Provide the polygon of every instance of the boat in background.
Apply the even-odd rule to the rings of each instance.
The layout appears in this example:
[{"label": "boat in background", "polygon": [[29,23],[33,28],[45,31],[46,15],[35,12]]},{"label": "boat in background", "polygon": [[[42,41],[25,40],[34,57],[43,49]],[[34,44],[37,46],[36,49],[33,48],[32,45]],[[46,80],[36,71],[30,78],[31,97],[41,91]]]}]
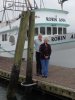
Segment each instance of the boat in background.
[{"label": "boat in background", "polygon": [[[40,8],[38,9],[34,9],[35,13],[35,34],[34,39],[37,39],[38,34],[40,34],[40,32],[43,36],[43,40],[46,37],[48,37],[49,43],[51,44],[52,50],[51,60],[52,64],[58,65],[62,65],[59,63],[60,58],[63,57],[62,59],[64,59],[64,57],[63,56],[60,56],[59,53],[65,56],[64,53],[65,55],[64,51],[67,50],[74,48],[75,48],[75,33],[67,33],[67,28],[70,26],[68,22],[68,11],[60,10],[56,9]],[[0,23],[0,56],[9,57],[14,57],[16,45],[18,36],[20,21],[20,14],[18,17],[7,21],[3,22]],[[23,58],[27,59],[27,48],[28,44],[27,37],[25,43],[24,47]],[[61,62],[65,63],[63,61],[63,60],[60,61]],[[58,58],[58,62],[57,60]]]}]

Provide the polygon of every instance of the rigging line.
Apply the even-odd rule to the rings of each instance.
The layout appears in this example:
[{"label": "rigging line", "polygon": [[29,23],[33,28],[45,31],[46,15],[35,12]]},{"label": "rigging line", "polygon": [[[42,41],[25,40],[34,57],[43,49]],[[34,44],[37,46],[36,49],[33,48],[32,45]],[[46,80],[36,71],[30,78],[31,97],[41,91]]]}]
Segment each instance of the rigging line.
[{"label": "rigging line", "polygon": [[38,6],[35,0],[34,1],[34,8],[38,8]]},{"label": "rigging line", "polygon": [[1,49],[4,51],[0,51],[1,52],[7,52],[12,55],[13,55],[15,54],[11,53],[13,51],[8,51],[5,49],[1,47],[0,48]]},{"label": "rigging line", "polygon": [[[15,9],[16,11],[16,3],[14,7]],[[15,0],[15,4],[16,2],[16,0]],[[13,2],[14,2],[14,1],[13,0]]]},{"label": "rigging line", "polygon": [[[11,29],[11,26],[9,18],[8,13],[6,9],[6,4],[7,0],[5,2],[4,8],[5,20],[5,21],[9,22],[6,24],[9,24],[9,28]],[[7,21],[6,17],[6,13],[7,13],[8,21]],[[4,18],[4,15],[3,16]],[[3,21],[3,20],[2,19],[2,21]]]},{"label": "rigging line", "polygon": [[14,19],[14,11],[15,7],[14,6],[14,1],[13,4],[13,6],[12,15]]},{"label": "rigging line", "polygon": [[[18,1],[18,6],[21,6],[20,5],[19,0]],[[19,7],[18,8],[18,10],[20,10]]]},{"label": "rigging line", "polygon": [[[6,4],[7,0],[3,0],[3,9],[4,7],[2,18],[2,22],[3,20],[6,9]],[[5,15],[5,17],[6,17],[6,16]]]},{"label": "rigging line", "polygon": [[27,4],[27,0],[22,1],[26,4],[25,5],[26,9],[28,9]]},{"label": "rigging line", "polygon": [[40,0],[40,8],[42,8],[42,4],[44,8],[45,8],[43,0]]},{"label": "rigging line", "polygon": [[3,12],[5,10],[0,10],[0,12]]},{"label": "rigging line", "polygon": [[4,16],[5,12],[5,8],[3,11],[2,20],[3,21]]},{"label": "rigging line", "polygon": [[9,18],[8,13],[7,11],[8,22],[10,30],[11,28],[11,24]]},{"label": "rigging line", "polygon": [[27,0],[25,0],[26,6],[27,10],[28,9],[27,4]]},{"label": "rigging line", "polygon": [[42,0],[43,6],[45,9],[44,2],[44,1]]},{"label": "rigging line", "polygon": [[40,1],[40,9],[41,7],[41,0]]},{"label": "rigging line", "polygon": [[24,10],[25,0],[23,0],[23,5],[24,3],[23,8],[23,12]]},{"label": "rigging line", "polygon": [[61,4],[61,1],[58,0],[58,3]]},{"label": "rigging line", "polygon": [[32,11],[32,7],[31,4],[29,0],[27,0],[28,2],[28,9],[29,7]]}]

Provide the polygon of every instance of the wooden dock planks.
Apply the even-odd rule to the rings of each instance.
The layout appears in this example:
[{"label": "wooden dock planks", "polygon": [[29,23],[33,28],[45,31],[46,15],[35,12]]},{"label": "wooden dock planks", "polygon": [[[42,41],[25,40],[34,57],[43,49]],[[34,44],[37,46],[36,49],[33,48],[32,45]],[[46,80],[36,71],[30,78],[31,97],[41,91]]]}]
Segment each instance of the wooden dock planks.
[{"label": "wooden dock planks", "polygon": [[[33,81],[34,79],[37,83],[38,88],[43,90],[46,91],[54,93],[60,95],[67,97],[68,97],[74,100],[75,98],[75,68],[69,68],[57,66],[52,66],[54,65],[49,66],[49,73],[48,78],[43,78],[40,76],[36,76],[36,72],[35,61],[33,64]],[[13,59],[11,58],[0,57],[0,77],[8,80],[10,79],[11,70],[13,63]],[[21,82],[25,80],[26,70],[26,61],[23,60],[22,62],[21,69],[20,73],[19,82]]]}]

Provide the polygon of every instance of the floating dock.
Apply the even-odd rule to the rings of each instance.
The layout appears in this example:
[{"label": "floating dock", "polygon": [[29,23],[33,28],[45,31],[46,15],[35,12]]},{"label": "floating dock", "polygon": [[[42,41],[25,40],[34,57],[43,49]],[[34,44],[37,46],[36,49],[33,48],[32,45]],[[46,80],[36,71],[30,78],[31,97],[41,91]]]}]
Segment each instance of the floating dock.
[{"label": "floating dock", "polygon": [[[57,95],[58,95],[70,98],[73,100],[75,100],[75,68],[69,68],[57,66],[51,65],[49,67],[49,74],[47,78],[43,78],[40,76],[36,76],[36,72],[35,61],[33,64],[33,80],[37,82],[37,88],[38,88],[45,91],[56,94]],[[10,79],[11,69],[13,65],[13,59],[11,58],[0,57],[0,77],[4,79],[8,80]],[[20,74],[19,78],[19,82],[23,82],[25,80],[26,68],[26,62],[24,59],[22,62]]]}]

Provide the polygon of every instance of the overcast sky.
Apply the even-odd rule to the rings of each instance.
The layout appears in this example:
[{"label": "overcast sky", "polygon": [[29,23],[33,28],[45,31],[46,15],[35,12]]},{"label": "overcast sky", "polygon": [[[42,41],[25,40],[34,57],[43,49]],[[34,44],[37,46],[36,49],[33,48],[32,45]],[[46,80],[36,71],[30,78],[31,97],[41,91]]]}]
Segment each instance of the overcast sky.
[{"label": "overcast sky", "polygon": [[[69,12],[68,16],[69,18],[70,27],[68,28],[68,32],[75,32],[75,0],[69,0],[65,2],[63,6],[63,10],[65,10]],[[61,11],[61,6],[58,2],[58,0],[43,0],[44,2],[45,7],[47,8],[56,9],[60,9]],[[40,0],[35,0],[38,2]]]},{"label": "overcast sky", "polygon": [[[75,0],[69,0],[65,2],[63,8],[65,10],[69,12],[69,22],[70,22],[70,28],[68,29],[70,32],[75,32]],[[60,4],[58,4],[58,0],[43,0],[44,1],[44,6],[45,6],[45,8],[51,8],[51,9],[60,9],[61,10],[61,7]],[[0,0],[0,9],[2,9],[2,2],[3,2],[3,0]],[[37,3],[39,4],[40,0],[36,0]],[[33,0],[30,0],[30,1],[33,1]],[[19,0],[20,1],[20,0]],[[21,0],[22,1],[22,0]],[[24,1],[24,0],[23,0]]]}]

